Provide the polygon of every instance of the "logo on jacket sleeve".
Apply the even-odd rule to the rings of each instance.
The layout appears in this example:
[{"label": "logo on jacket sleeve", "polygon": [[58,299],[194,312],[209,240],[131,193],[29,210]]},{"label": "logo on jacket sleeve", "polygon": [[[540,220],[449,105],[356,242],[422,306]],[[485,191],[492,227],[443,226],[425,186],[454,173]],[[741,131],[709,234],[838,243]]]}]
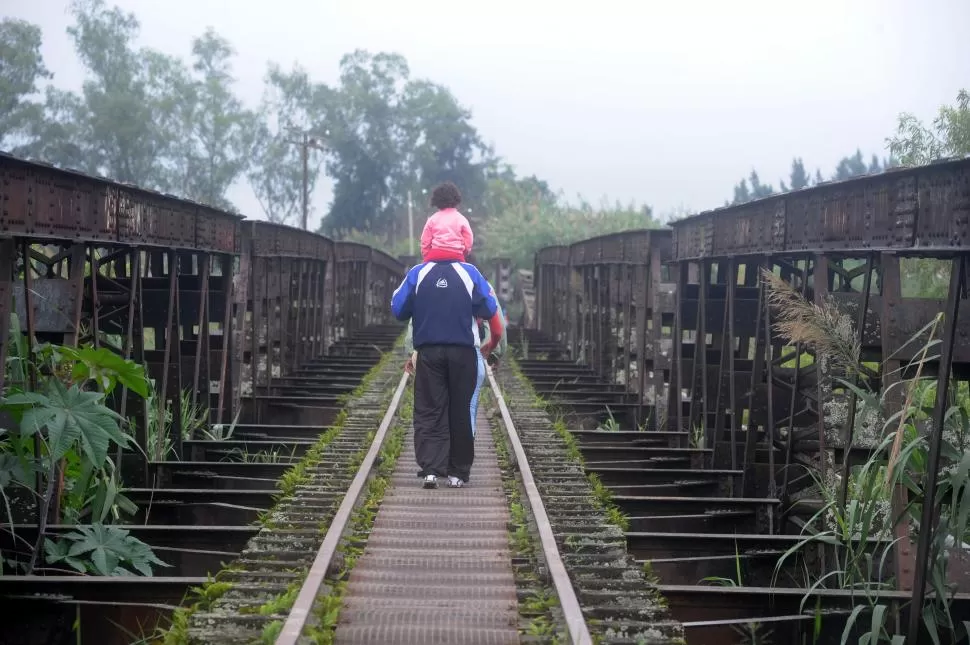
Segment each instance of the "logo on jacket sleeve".
[{"label": "logo on jacket sleeve", "polygon": [[448,283],[446,278],[442,277],[437,280],[436,285],[437,288],[446,288],[448,287]]}]

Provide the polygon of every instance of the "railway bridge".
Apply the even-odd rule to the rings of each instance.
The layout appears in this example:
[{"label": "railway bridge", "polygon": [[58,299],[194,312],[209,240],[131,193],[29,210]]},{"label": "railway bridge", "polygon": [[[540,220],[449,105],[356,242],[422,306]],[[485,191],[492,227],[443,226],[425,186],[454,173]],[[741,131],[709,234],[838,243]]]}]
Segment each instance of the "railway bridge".
[{"label": "railway bridge", "polygon": [[498,291],[521,299],[524,313],[509,335],[511,357],[489,374],[480,414],[475,477],[466,489],[421,490],[412,471],[410,380],[402,374],[401,325],[389,318],[388,301],[408,266],[375,249],[240,216],[122,184],[0,155],[0,419],[0,488],[3,492],[0,591],[8,619],[0,629],[2,643],[719,643],[855,643],[875,629],[874,643],[965,642],[970,603],[966,593],[970,417],[966,295],[970,221],[970,160],[954,160],[832,183],[692,216],[663,229],[632,231],[539,250],[533,270],[512,276],[507,261],[483,268]]}]

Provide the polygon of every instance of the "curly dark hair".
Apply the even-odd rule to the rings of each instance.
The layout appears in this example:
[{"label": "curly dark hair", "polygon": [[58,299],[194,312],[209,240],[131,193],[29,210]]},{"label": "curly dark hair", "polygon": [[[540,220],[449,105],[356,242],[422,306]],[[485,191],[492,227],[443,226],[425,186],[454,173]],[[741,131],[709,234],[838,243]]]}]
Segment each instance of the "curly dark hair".
[{"label": "curly dark hair", "polygon": [[461,193],[455,184],[451,182],[445,182],[434,188],[431,198],[431,207],[441,210],[451,208],[456,208],[462,202]]}]

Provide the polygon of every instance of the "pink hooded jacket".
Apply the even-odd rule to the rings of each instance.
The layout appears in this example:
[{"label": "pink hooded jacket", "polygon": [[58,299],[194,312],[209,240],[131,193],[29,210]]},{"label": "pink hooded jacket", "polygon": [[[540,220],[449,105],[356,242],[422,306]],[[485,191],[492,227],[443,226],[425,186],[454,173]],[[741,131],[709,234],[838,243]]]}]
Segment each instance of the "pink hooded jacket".
[{"label": "pink hooded jacket", "polygon": [[452,260],[463,261],[472,248],[473,242],[473,234],[468,221],[457,209],[451,208],[438,211],[429,218],[424,227],[421,238],[421,249],[423,261],[433,261]]}]

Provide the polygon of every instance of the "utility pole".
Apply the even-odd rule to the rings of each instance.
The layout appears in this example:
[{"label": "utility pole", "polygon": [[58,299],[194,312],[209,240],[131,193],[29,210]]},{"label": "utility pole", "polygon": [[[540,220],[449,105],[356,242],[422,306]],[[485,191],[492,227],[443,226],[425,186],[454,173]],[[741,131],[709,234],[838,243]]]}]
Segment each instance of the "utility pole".
[{"label": "utility pole", "polygon": [[407,194],[408,209],[409,253],[410,256],[414,257],[414,243],[413,220],[413,209],[412,194],[410,189],[408,189]]},{"label": "utility pole", "polygon": [[305,131],[302,135],[302,143],[301,147],[302,157],[302,228],[307,231],[308,225],[308,176],[309,136]]},{"label": "utility pole", "polygon": [[[309,133],[305,131],[300,131],[300,141],[288,140],[288,143],[301,146],[302,174],[302,229],[308,230],[309,198],[309,149],[314,148],[321,151],[325,149],[319,140],[315,137],[311,137]],[[329,136],[330,132],[326,130],[323,136]],[[296,131],[292,127],[290,131]]]},{"label": "utility pole", "polygon": [[[413,202],[411,189],[408,189],[407,194],[409,242],[409,255],[413,257],[415,253],[414,244],[413,213]],[[428,190],[422,189],[420,194],[426,195]]]}]

